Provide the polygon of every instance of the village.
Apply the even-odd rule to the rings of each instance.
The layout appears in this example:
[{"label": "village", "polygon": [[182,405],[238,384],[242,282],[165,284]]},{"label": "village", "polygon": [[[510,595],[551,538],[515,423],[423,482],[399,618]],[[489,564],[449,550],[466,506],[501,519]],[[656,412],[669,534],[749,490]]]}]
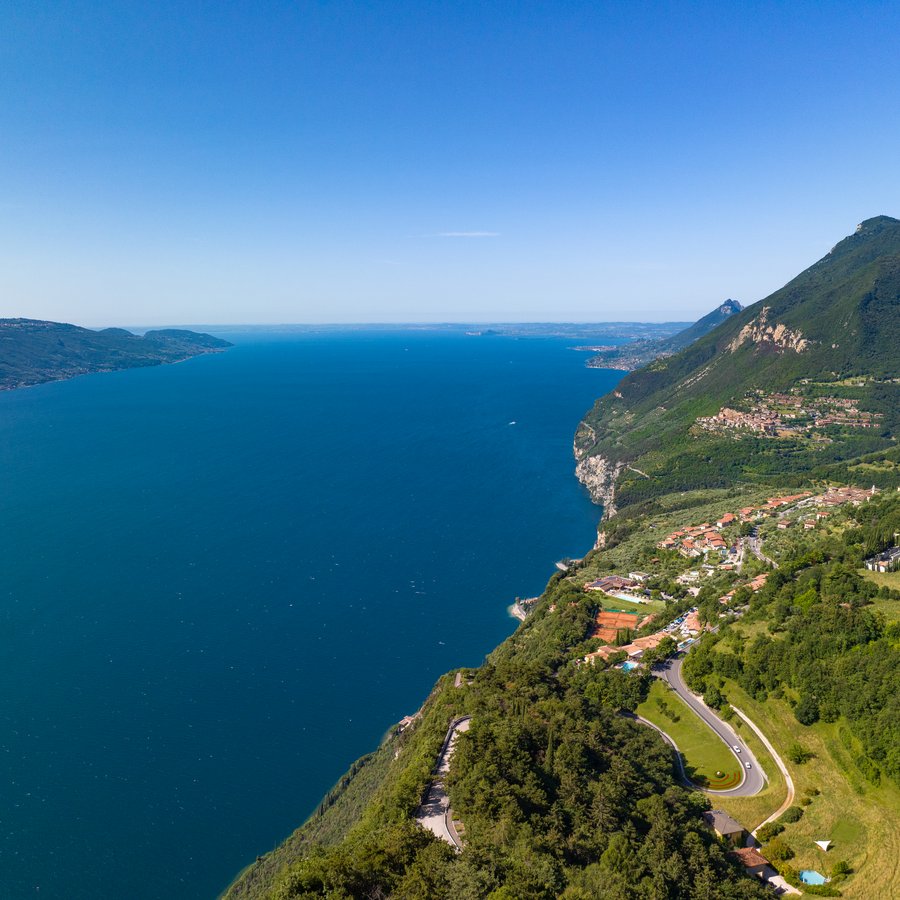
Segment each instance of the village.
[{"label": "village", "polygon": [[[807,491],[768,498],[765,503],[743,507],[735,512],[726,512],[714,521],[679,528],[658,541],[656,547],[660,550],[674,552],[690,560],[704,560],[698,567],[681,573],[674,580],[690,596],[697,597],[700,592],[699,581],[718,572],[740,574],[748,551],[768,565],[776,565],[761,551],[757,530],[759,523],[774,517],[778,532],[791,527],[814,528],[829,517],[831,511],[846,504],[860,505],[876,495],[876,488],[831,487],[818,495]],[[636,610],[603,608],[602,602],[589,637],[600,641],[602,645],[584,657],[582,662],[607,661],[618,654],[626,656],[619,665],[627,671],[637,667],[647,652],[655,650],[667,638],[671,639],[673,651],[687,651],[708,625],[703,626],[697,606],[676,615],[663,627],[648,635],[632,637],[653,623],[659,615]],[[626,575],[608,574],[583,584],[584,591],[601,593],[608,600],[641,606],[651,603],[651,591],[647,585],[655,577],[649,572],[631,571]],[[769,573],[762,572],[738,584],[718,599],[722,606],[729,607],[738,589],[743,586],[755,594],[766,582]],[[900,566],[900,549],[894,548],[867,562],[874,571],[892,571]],[[673,596],[661,592],[661,600],[674,601]]]},{"label": "village", "polygon": [[724,407],[713,416],[699,417],[695,423],[700,429],[711,432],[753,433],[758,436],[774,438],[789,438],[808,433],[819,440],[826,439],[825,434],[810,430],[834,426],[853,428],[877,428],[884,414],[859,410],[856,399],[833,397],[804,397],[796,387],[791,393],[756,393],[747,397],[744,404],[748,409]]}]

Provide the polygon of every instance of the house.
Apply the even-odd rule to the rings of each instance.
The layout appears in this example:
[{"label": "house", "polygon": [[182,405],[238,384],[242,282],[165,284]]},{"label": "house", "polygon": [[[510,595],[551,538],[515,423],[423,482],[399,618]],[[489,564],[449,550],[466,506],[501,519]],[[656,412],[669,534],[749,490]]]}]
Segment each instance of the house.
[{"label": "house", "polygon": [[772,875],[777,874],[771,866],[768,860],[756,849],[752,847],[745,847],[730,852],[728,855],[735,859],[742,864],[748,874],[766,880]]},{"label": "house", "polygon": [[651,577],[648,573],[636,571],[637,572],[629,572],[628,577],[634,582],[643,584]]},{"label": "house", "polygon": [[771,888],[776,896],[800,896],[802,891],[790,885],[775,869],[761,853],[755,847],[745,847],[729,852],[729,856],[742,864],[749,875],[757,877]]},{"label": "house", "polygon": [[682,624],[682,630],[691,634],[699,633],[702,629],[698,611],[694,610],[689,613],[685,618]]},{"label": "house", "polygon": [[627,653],[630,659],[635,660],[641,658],[645,650],[653,648],[659,645],[664,638],[668,636],[664,631],[645,637],[639,638],[631,643],[619,648]]},{"label": "house", "polygon": [[777,523],[777,529],[781,530],[785,530],[789,528],[791,523],[787,521],[783,520]]},{"label": "house", "polygon": [[600,647],[597,651],[591,652],[584,657],[584,662],[594,664],[594,661],[598,658],[606,662],[610,657],[619,652],[622,648],[606,645]]},{"label": "house", "polygon": [[721,839],[736,846],[742,845],[747,831],[735,820],[722,810],[712,810],[703,813],[703,818]]},{"label": "house", "polygon": [[732,524],[738,519],[733,513],[728,512],[719,519],[716,523],[717,527],[721,529],[722,528]]},{"label": "house", "polygon": [[630,579],[616,575],[609,575],[596,580],[585,585],[585,590],[594,590],[606,592],[616,591],[631,587],[636,583]]}]

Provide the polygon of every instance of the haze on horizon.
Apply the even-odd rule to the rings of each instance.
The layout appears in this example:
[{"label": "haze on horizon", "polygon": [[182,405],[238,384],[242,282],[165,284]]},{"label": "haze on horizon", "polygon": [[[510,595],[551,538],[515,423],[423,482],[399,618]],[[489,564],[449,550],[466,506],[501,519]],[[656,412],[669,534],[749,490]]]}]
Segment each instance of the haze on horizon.
[{"label": "haze on horizon", "polygon": [[14,0],[0,8],[0,314],[71,321],[81,324],[601,321],[691,321],[730,296],[747,305],[773,291],[870,216],[900,214],[900,80],[894,77],[900,6],[884,3],[615,4],[611,3],[360,3],[191,5],[167,2],[103,6],[78,0],[41,6]]}]

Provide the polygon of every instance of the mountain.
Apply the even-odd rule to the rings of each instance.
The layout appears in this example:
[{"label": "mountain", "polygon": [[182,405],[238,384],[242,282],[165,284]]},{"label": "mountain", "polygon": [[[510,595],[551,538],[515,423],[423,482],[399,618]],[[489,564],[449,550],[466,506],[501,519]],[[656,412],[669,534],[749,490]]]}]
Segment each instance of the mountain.
[{"label": "mountain", "polygon": [[[882,216],[865,222],[821,260],[764,301],[733,313],[685,348],[630,374],[589,412],[576,435],[579,474],[613,513],[592,551],[554,575],[517,630],[477,667],[443,675],[417,713],[390,729],[378,749],[356,762],[296,833],[249,865],[225,893],[225,900],[310,900],[317,897],[469,898],[473,900],[677,897],[692,900],[747,900],[771,896],[771,887],[749,873],[758,862],[728,851],[703,822],[734,816],[733,831],[754,832],[764,858],[799,894],[801,867],[827,871],[831,896],[899,896],[896,867],[874,864],[885,841],[900,841],[898,723],[900,573],[878,574],[863,565],[893,547],[900,524],[899,456],[895,438],[900,396],[900,222]],[[846,480],[853,487],[791,491],[816,480]],[[724,739],[708,726],[721,712],[737,730]],[[834,837],[836,855],[828,867],[814,841]],[[662,738],[676,727],[685,737],[674,757]],[[698,550],[697,535],[709,540],[712,521],[722,548]],[[764,787],[757,770],[790,774],[791,794],[780,775]],[[749,742],[744,722],[764,742],[755,749]],[[720,790],[727,776],[739,783],[740,792]]]},{"label": "mountain", "polygon": [[[675,355],[655,361],[624,378],[616,390],[597,401],[576,432],[577,474],[610,516],[618,508],[675,491],[729,486],[740,481],[764,482],[775,473],[798,480],[845,476],[870,453],[887,450],[895,454],[900,408],[900,220],[881,215],[865,221],[821,259],[775,293],[737,313]],[[877,468],[866,476],[878,481]]]},{"label": "mountain", "polygon": [[84,374],[177,362],[202,354],[221,351],[232,345],[228,342],[203,333],[174,329],[150,331],[141,337],[119,327],[96,331],[69,324],[19,318],[15,319],[0,319],[0,389],[8,389],[69,378]]},{"label": "mountain", "polygon": [[675,352],[679,351],[711,331],[731,316],[741,311],[743,307],[739,302],[728,298],[726,301],[696,322],[688,328],[662,343],[664,350]]},{"label": "mountain", "polygon": [[658,358],[673,355],[716,327],[728,318],[742,310],[740,302],[729,299],[693,324],[672,336],[656,339],[638,339],[619,346],[605,348],[586,362],[589,367],[622,369],[632,371]]}]

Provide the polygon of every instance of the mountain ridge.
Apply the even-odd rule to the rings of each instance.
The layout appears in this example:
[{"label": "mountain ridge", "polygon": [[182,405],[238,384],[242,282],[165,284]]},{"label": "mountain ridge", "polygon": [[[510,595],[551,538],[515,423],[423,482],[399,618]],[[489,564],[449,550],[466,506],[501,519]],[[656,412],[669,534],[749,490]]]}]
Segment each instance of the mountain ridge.
[{"label": "mountain ridge", "polygon": [[[900,221],[881,215],[862,222],[855,232],[837,243],[830,252],[772,294],[737,313],[675,355],[657,360],[625,377],[614,392],[599,399],[581,422],[574,442],[578,476],[610,516],[618,505],[672,490],[719,486],[744,478],[764,478],[775,450],[791,455],[794,471],[814,478],[865,452],[892,446],[898,425],[898,372],[900,368]],[[858,433],[811,432],[818,446],[778,434],[761,436],[735,427],[729,435],[700,434],[695,425],[735,406],[753,406],[749,396],[754,390],[766,396],[787,391],[803,395],[824,392],[835,406],[850,400],[877,418],[880,440],[873,440],[875,428],[871,423]],[[638,483],[627,467],[632,463],[650,476],[644,480],[657,483],[656,489]],[[860,380],[852,389],[840,382],[849,378]]]},{"label": "mountain ridge", "polygon": [[586,362],[587,366],[594,368],[613,368],[632,371],[658,358],[673,355],[713,329],[731,316],[741,311],[743,307],[739,302],[729,298],[694,323],[673,335],[661,338],[639,338],[618,346],[604,348]]},{"label": "mountain ridge", "polygon": [[0,319],[0,390],[7,390],[94,373],[179,362],[198,355],[225,350],[232,344],[208,334],[179,329],[150,330],[141,336],[121,328],[94,330],[71,324],[24,318]]}]

